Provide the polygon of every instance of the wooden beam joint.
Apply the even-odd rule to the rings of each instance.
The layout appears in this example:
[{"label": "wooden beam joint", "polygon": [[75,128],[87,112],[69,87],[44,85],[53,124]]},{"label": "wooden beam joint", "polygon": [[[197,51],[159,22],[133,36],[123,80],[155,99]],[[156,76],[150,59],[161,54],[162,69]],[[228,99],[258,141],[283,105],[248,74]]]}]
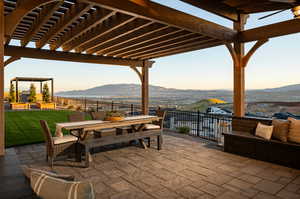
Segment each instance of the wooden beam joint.
[{"label": "wooden beam joint", "polygon": [[17,56],[11,56],[11,57],[7,59],[4,63],[4,67],[5,67],[11,63],[15,62],[16,61],[21,59],[21,57]]}]

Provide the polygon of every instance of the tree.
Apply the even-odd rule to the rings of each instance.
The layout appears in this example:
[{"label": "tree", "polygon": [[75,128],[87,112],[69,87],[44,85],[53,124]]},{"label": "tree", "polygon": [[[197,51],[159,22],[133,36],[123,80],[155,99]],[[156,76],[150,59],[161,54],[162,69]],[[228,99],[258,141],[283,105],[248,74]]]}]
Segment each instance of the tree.
[{"label": "tree", "polygon": [[30,102],[36,102],[36,88],[33,83],[30,85],[30,92],[28,100]]},{"label": "tree", "polygon": [[44,103],[45,102],[50,102],[50,95],[49,88],[46,82],[43,87],[42,95]]},{"label": "tree", "polygon": [[16,102],[16,96],[15,89],[13,84],[10,84],[9,97],[9,101],[13,103],[14,102]]}]

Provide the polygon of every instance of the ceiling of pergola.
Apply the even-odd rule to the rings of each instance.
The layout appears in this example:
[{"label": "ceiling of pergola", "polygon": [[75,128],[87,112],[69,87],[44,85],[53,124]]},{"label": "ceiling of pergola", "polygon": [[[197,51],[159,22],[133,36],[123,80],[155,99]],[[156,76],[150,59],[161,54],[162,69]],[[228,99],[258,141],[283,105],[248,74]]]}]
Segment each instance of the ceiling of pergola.
[{"label": "ceiling of pergola", "polygon": [[[28,14],[17,26],[10,39],[20,40],[21,46],[25,47],[30,42],[35,42],[36,48],[42,48],[48,45],[51,50],[55,50],[62,48],[64,52],[73,51],[78,53],[82,53],[132,59],[143,60],[194,50],[221,45],[225,42],[212,37],[154,21],[123,13],[98,6],[72,0],[65,0],[63,3],[59,1],[48,4],[35,9]],[[9,14],[16,8],[18,0],[4,0],[5,6],[5,15]]]}]

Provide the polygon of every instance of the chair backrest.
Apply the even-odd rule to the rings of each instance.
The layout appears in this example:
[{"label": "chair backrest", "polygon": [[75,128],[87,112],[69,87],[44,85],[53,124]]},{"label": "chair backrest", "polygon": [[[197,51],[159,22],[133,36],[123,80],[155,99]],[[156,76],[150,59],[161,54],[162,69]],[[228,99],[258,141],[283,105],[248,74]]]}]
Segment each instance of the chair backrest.
[{"label": "chair backrest", "polygon": [[54,146],[53,138],[52,137],[51,132],[47,123],[45,120],[40,120],[40,124],[42,128],[43,136],[44,134],[45,141],[47,145],[47,149],[49,147],[53,148]]},{"label": "chair backrest", "polygon": [[91,112],[91,116],[93,120],[104,120],[106,116],[106,111],[99,111],[97,112]]},{"label": "chair backrest", "polygon": [[166,115],[166,111],[159,109],[157,111],[156,109],[156,114],[160,119],[158,125],[160,125],[161,129],[163,129],[163,123]]},{"label": "chair backrest", "polygon": [[84,121],[85,119],[85,113],[81,112],[75,112],[68,115],[68,121],[71,122],[75,122]]}]

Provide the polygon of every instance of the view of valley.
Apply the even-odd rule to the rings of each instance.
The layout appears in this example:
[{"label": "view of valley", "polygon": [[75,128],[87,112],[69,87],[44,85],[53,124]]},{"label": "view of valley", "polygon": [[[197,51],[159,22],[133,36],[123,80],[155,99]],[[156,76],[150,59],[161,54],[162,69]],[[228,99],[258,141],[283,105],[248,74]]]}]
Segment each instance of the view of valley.
[{"label": "view of valley", "polygon": [[[211,106],[216,106],[229,111],[232,111],[232,91],[228,90],[199,90],[185,89],[187,90],[161,87],[152,85],[149,88],[151,106],[158,106],[170,108],[175,108],[181,110],[186,110],[206,112],[207,108]],[[282,87],[265,89],[247,90],[246,94],[247,112],[255,115],[264,116],[271,116],[275,113],[280,112],[289,112],[296,115],[300,114],[300,84],[299,84]],[[137,84],[110,84],[83,90],[75,90],[55,93],[58,96],[76,98],[85,98],[106,101],[110,101],[121,102],[131,104],[136,104],[140,103],[141,86]]]}]

